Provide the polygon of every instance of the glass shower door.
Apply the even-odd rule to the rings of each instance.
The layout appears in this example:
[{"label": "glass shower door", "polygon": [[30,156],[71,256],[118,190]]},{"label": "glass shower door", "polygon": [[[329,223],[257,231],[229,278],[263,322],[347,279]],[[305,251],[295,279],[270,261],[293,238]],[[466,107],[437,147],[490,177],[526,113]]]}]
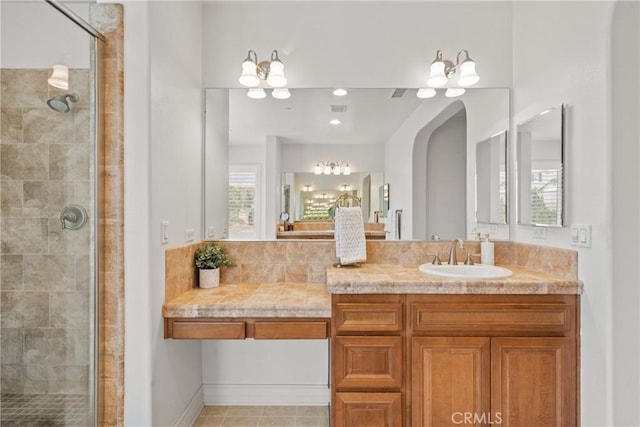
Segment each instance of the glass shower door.
[{"label": "glass shower door", "polygon": [[[86,426],[94,424],[96,360],[96,235],[95,231],[96,193],[96,116],[94,85],[94,39],[71,20],[45,2],[1,1],[0,6],[1,29],[0,82],[1,90],[0,151],[0,426]],[[75,3],[72,10],[80,16],[88,15],[88,4]],[[58,82],[52,80],[54,65],[63,67],[56,67]]]}]

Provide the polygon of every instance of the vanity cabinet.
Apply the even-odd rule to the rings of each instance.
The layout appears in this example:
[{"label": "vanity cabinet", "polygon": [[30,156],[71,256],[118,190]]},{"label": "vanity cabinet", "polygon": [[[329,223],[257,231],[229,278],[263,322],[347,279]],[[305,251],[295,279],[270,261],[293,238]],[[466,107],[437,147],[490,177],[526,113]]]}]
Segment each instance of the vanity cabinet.
[{"label": "vanity cabinet", "polygon": [[[577,426],[579,418],[578,356],[579,352],[579,295],[350,295],[333,295],[332,338],[334,425],[356,427],[364,425],[428,427],[452,425]],[[374,423],[359,423],[370,416]]]},{"label": "vanity cabinet", "polygon": [[332,403],[332,426],[339,427],[357,426],[378,427],[401,427],[403,423],[403,399],[405,378],[404,295],[334,295],[332,299]]}]

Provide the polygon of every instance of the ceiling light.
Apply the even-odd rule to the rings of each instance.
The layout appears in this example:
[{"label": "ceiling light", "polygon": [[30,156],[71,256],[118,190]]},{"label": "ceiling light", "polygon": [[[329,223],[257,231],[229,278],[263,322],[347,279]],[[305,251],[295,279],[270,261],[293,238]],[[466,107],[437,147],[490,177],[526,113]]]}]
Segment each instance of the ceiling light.
[{"label": "ceiling light", "polygon": [[348,94],[348,91],[345,89],[341,88],[337,88],[333,91],[333,95],[341,97],[342,96],[344,96]]},{"label": "ceiling light", "polygon": [[262,99],[266,97],[266,95],[265,91],[261,88],[250,88],[248,91],[247,95],[249,98],[256,99]]},{"label": "ceiling light", "polygon": [[[239,78],[240,84],[246,87],[255,88],[259,86],[261,81],[265,81],[271,87],[285,90],[279,91],[273,91],[272,96],[278,99],[286,99],[290,97],[289,91],[284,88],[287,84],[287,80],[284,73],[284,64],[279,58],[277,50],[273,50],[269,61],[258,61],[257,53],[253,50],[249,50],[248,54],[242,65],[242,72]],[[265,96],[256,96],[255,99],[263,98]],[[252,98],[251,93],[257,93],[249,91],[248,95]]]},{"label": "ceiling light", "polygon": [[69,71],[67,66],[58,64],[53,66],[53,71],[51,76],[48,80],[48,84],[59,89],[68,90],[69,86]]},{"label": "ceiling light", "polygon": [[465,89],[463,88],[448,88],[445,93],[445,96],[450,98],[453,97],[457,97],[462,95],[465,93]]},{"label": "ceiling light", "polygon": [[342,174],[346,175],[350,175],[351,171],[349,163],[346,161],[337,162],[339,161],[326,161],[328,162],[319,161],[315,167],[315,174],[318,175],[322,174],[329,175],[338,175]]},{"label": "ceiling light", "polygon": [[341,124],[341,121],[338,119],[332,119],[328,122],[332,125],[337,125]]},{"label": "ceiling light", "polygon": [[[427,80],[427,84],[432,87],[439,87],[444,86],[458,71],[458,85],[463,86],[470,86],[478,82],[480,79],[475,69],[475,62],[471,59],[467,50],[462,50],[458,52],[455,65],[451,60],[443,59],[442,51],[438,50],[435,58],[430,67],[430,74]],[[461,60],[463,53],[465,59]]]},{"label": "ceiling light", "polygon": [[286,99],[290,98],[291,94],[287,88],[274,88],[272,92],[272,97],[278,99]]},{"label": "ceiling light", "polygon": [[434,97],[436,94],[436,90],[432,88],[419,88],[416,95],[418,98],[425,99]]}]

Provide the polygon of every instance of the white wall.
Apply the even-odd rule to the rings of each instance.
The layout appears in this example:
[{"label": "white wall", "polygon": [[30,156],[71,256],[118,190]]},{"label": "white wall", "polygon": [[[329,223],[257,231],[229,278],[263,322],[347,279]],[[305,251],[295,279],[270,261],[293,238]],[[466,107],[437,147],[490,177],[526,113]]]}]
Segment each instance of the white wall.
[{"label": "white wall", "polygon": [[151,239],[150,173],[150,118],[149,103],[150,97],[149,70],[149,15],[147,2],[130,2],[124,4],[124,25],[126,29],[124,47],[125,90],[124,95],[124,136],[125,216],[124,220],[125,282],[125,384],[124,423],[128,426],[138,426],[151,425],[152,415],[151,403],[152,367],[152,326],[152,316],[150,248]]},{"label": "white wall", "polygon": [[636,2],[618,2],[614,8],[611,30],[611,73],[612,165],[612,186],[613,308],[613,417],[615,425],[640,426],[640,408],[637,403],[640,399],[640,321],[638,308],[640,304],[640,225],[638,220],[640,216],[640,152],[638,146],[640,139],[640,125],[638,119],[640,115],[640,86],[638,77],[640,73],[640,4]]},{"label": "white wall", "polygon": [[[592,224],[592,248],[579,248],[579,278],[584,281],[584,293],[582,297],[581,376],[581,420],[583,425],[613,425],[612,342],[612,285],[609,229],[611,224],[610,211],[611,166],[610,161],[611,142],[607,90],[610,30],[613,3],[599,2],[514,2],[513,7],[513,122],[519,123],[548,108],[565,102],[568,106],[567,195],[567,223]],[[517,241],[571,248],[569,228],[548,229],[548,241],[532,239],[532,227],[514,225],[517,217],[512,209],[512,238]],[[515,189],[510,194],[515,201]]]},{"label": "white wall", "polygon": [[[201,342],[164,340],[161,310],[164,299],[164,252],[167,247],[184,245],[186,228],[194,229],[195,236],[202,236],[202,187],[203,123],[201,26],[202,4],[189,2],[149,2],[150,75],[151,105],[150,128],[150,191],[151,211],[150,222],[151,324],[152,414],[152,425],[175,425],[193,398],[202,404],[202,397],[198,395],[202,382],[201,359]],[[160,221],[169,221],[169,244],[160,244]]]}]

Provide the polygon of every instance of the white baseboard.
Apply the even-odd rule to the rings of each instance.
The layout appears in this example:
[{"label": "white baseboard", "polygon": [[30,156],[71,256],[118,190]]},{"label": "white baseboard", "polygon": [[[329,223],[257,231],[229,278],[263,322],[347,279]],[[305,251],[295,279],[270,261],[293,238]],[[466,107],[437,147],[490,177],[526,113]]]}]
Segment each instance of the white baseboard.
[{"label": "white baseboard", "polygon": [[193,425],[202,409],[204,406],[204,397],[203,387],[201,386],[195,394],[176,423],[174,427],[190,427]]},{"label": "white baseboard", "polygon": [[301,405],[316,406],[325,406],[329,404],[330,398],[330,389],[326,386],[320,385],[316,386],[298,385],[228,385],[204,384],[204,401],[205,405],[245,405],[268,406],[272,405],[293,406]]}]

